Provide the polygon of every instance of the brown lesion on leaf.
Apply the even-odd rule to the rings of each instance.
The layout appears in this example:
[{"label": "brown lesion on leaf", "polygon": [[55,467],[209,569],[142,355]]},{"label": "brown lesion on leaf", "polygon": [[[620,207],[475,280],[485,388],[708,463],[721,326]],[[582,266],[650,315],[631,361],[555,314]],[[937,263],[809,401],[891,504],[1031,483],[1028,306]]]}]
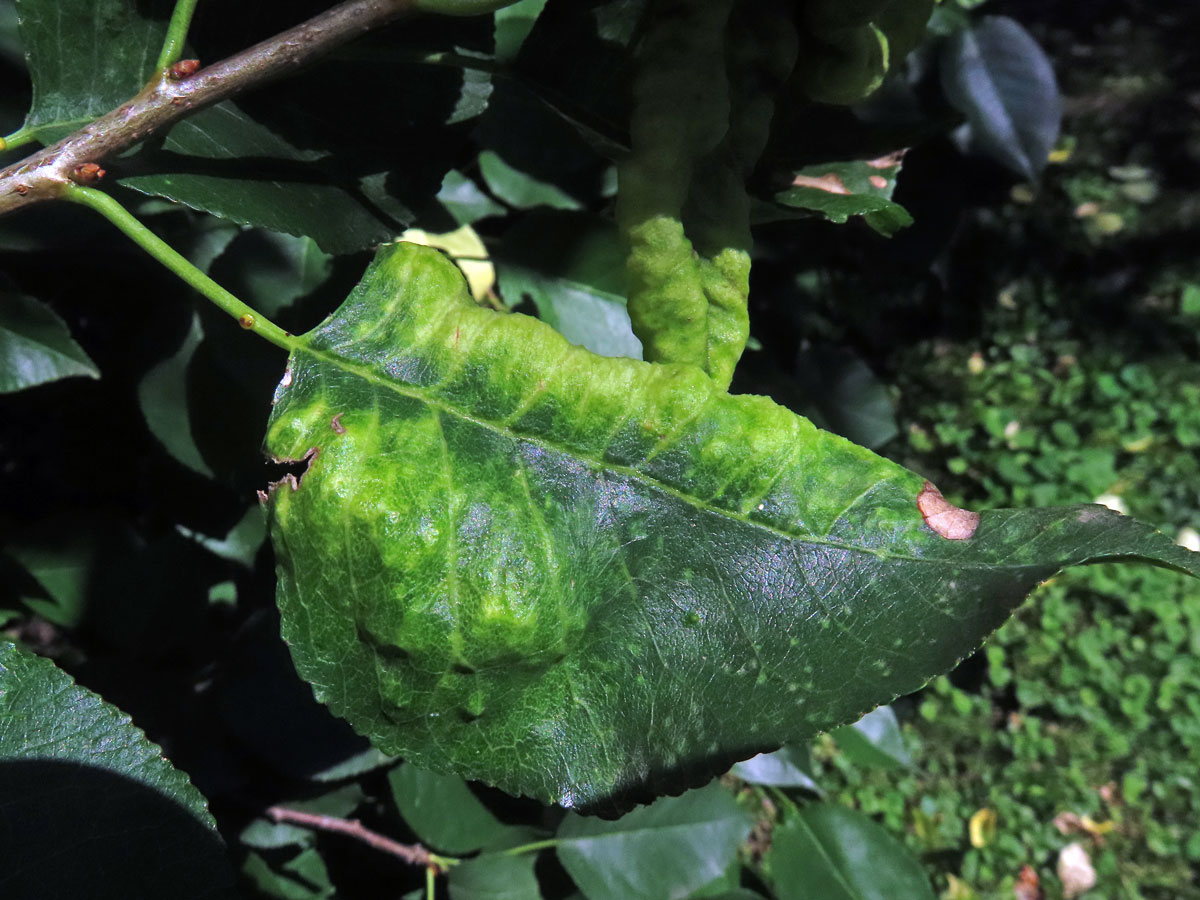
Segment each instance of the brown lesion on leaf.
[{"label": "brown lesion on leaf", "polygon": [[851,193],[839,176],[833,173],[829,173],[818,177],[799,174],[794,177],[792,184],[797,187],[808,187],[839,195],[847,195]]},{"label": "brown lesion on leaf", "polygon": [[269,483],[266,491],[258,490],[257,495],[260,503],[265,504],[278,488],[286,485],[294,492],[299,490],[303,480],[319,455],[320,451],[319,447],[312,447],[299,459],[282,458],[271,455],[270,460],[275,464],[290,468],[277,480]]},{"label": "brown lesion on leaf", "polygon": [[949,540],[966,540],[973,536],[978,526],[980,518],[979,514],[955,506],[945,499],[940,490],[930,482],[926,481],[916,500],[917,506],[926,524],[938,535]]},{"label": "brown lesion on leaf", "polygon": [[345,426],[341,423],[341,419],[344,413],[340,412],[332,417],[330,424],[331,427],[334,432],[339,435],[345,434],[347,430]]}]

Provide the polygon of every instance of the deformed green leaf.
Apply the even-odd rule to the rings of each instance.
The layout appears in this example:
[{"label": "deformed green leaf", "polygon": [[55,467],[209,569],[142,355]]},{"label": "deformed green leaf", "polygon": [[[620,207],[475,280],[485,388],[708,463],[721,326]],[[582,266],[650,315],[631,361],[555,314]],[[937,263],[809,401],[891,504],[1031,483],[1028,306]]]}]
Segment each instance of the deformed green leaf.
[{"label": "deformed green leaf", "polygon": [[779,900],[807,900],[818,897],[822,900],[933,900],[934,895],[921,865],[895,838],[859,812],[834,804],[821,803],[805,807],[792,815],[774,830],[772,844],[763,862]]},{"label": "deformed green leaf", "polygon": [[[224,857],[224,849],[202,796],[120,712],[77,685],[51,662],[7,642],[0,643],[0,791],[4,807],[3,849],[8,864],[0,867],[0,896],[119,898],[137,897],[216,898],[233,896],[232,876]],[[132,835],[153,835],[153,840],[131,840]]]},{"label": "deformed green leaf", "polygon": [[11,292],[0,292],[0,393],[7,393],[72,376],[99,378],[100,372],[93,362],[72,338],[66,324],[53,310],[33,298]]},{"label": "deformed green leaf", "polygon": [[560,861],[589,900],[661,900],[684,896],[720,877],[734,858],[738,846],[747,836],[753,823],[750,815],[739,807],[731,794],[717,783],[676,797],[664,797],[613,822],[570,813],[558,829],[556,851]]},{"label": "deformed green leaf", "polygon": [[1137,557],[1196,573],[1196,556],[1150,528],[1098,506],[971,513],[953,507],[921,477],[825,431],[761,396],[730,396],[699,368],[595,356],[533,318],[482,309],[471,300],[455,265],[432,249],[402,244],[385,248],[343,306],[296,345],[277,395],[265,445],[276,458],[307,461],[305,474],[282,481],[268,497],[284,632],[298,670],[323,701],[381,747],[414,763],[571,806],[619,808],[636,798],[705,781],[737,761],[846,722],[948,670],[1002,622],[1034,586],[1069,564]]}]

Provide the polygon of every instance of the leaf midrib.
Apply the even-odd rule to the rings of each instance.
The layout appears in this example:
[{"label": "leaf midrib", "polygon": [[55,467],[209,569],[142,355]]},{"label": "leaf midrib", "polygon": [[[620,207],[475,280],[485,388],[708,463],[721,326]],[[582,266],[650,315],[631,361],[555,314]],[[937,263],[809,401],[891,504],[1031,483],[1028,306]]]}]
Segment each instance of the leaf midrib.
[{"label": "leaf midrib", "polygon": [[432,398],[417,390],[382,377],[372,368],[354,363],[342,356],[327,350],[318,350],[308,346],[298,346],[292,355],[304,353],[359,377],[378,387],[389,389],[402,396],[418,401],[457,418],[502,436],[521,440],[547,450],[576,458],[596,469],[614,471],[632,478],[693,507],[765,532],[786,541],[828,547],[900,562],[937,563],[969,569],[994,570],[1000,568],[1042,568],[1034,564],[1014,563],[989,563],[914,556],[881,549],[874,549],[812,535],[799,535],[704,501],[631,466],[594,458],[572,447],[559,445],[541,438],[520,433],[452,406],[439,398]]}]

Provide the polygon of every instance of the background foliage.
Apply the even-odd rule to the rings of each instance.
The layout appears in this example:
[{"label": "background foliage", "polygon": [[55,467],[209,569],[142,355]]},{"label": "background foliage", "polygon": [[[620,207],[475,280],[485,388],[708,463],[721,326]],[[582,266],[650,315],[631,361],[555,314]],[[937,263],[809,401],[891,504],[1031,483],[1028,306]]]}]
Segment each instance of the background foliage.
[{"label": "background foliage", "polygon": [[[128,715],[205,796],[249,896],[374,898],[421,890],[424,875],[351,840],[265,820],[272,804],[348,817],[451,856],[487,851],[451,870],[442,889],[454,897],[872,897],[884,869],[894,897],[1010,897],[1029,864],[1048,899],[1063,896],[1055,865],[1061,847],[1081,841],[1098,871],[1097,898],[1192,898],[1200,851],[1196,828],[1200,593],[1175,575],[1126,567],[1057,578],[957,672],[869,720],[814,743],[742,764],[721,782],[604,823],[384,760],[312,700],[279,639],[272,565],[253,491],[281,473],[261,464],[259,446],[281,362],[277,349],[247,338],[85,210],[41,207],[0,221],[1,340],[45,347],[45,367],[6,384],[0,423],[0,614],[6,631]],[[751,311],[752,342],[733,389],[763,393],[927,475],[971,507],[1111,500],[1171,533],[1200,527],[1199,266],[1194,257],[1200,155],[1193,4],[1096,3],[1088,16],[1016,0],[993,0],[976,12],[942,4],[926,46],[859,119],[878,125],[879,109],[917,109],[898,126],[909,151],[891,197],[871,193],[825,220],[779,221],[779,206],[826,208],[830,198],[793,192],[759,217]],[[635,349],[608,229],[614,174],[604,152],[620,144],[623,5],[524,2],[496,20],[420,21],[374,35],[304,74],[210,111],[110,168],[115,192],[213,277],[296,333],[315,325],[360,276],[370,244],[414,224],[436,235],[472,274],[477,297],[538,314],[572,339],[613,355]],[[973,121],[958,23],[1012,15],[1049,51],[1064,94],[1065,134],[1052,148],[1036,116],[1009,142]],[[55,137],[79,115],[103,111],[140,87],[170,3],[137,3],[137,27],[109,22],[129,5],[107,0],[65,36],[91,40],[101,26],[115,64],[66,58],[62,86],[83,79],[98,106],[74,110],[51,93],[34,98],[38,133]],[[242,4],[204,0],[190,40],[201,59],[217,59],[324,7],[322,2]],[[0,133],[18,129],[31,100],[13,2],[0,2]],[[554,840],[554,851],[505,854],[504,850]],[[1029,168],[1050,151],[1053,162],[1035,183]],[[587,53],[555,52],[576,33]],[[311,184],[310,165],[338,184]]]}]

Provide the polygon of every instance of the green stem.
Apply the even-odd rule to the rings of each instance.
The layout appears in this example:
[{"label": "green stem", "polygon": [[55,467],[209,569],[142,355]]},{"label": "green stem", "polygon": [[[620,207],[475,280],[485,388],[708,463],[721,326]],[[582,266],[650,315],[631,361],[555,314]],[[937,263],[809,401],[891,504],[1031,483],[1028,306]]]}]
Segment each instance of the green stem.
[{"label": "green stem", "polygon": [[557,846],[562,840],[552,838],[521,845],[501,851],[501,855],[510,855],[514,856],[536,851]]},{"label": "green stem", "polygon": [[24,126],[6,137],[0,137],[0,153],[6,150],[13,149],[34,142],[36,138],[32,130],[27,129]]},{"label": "green stem", "polygon": [[427,900],[435,900],[435,881],[436,873],[433,867],[426,867],[426,894]]},{"label": "green stem", "polygon": [[70,184],[62,194],[62,198],[88,207],[100,213],[155,259],[220,308],[237,320],[241,326],[289,352],[297,343],[296,338],[241,301],[206,275],[156,235],[108,194],[91,188]]},{"label": "green stem", "polygon": [[157,65],[159,72],[178,61],[182,55],[185,41],[198,0],[177,0],[172,16],[169,23],[167,32]]}]

